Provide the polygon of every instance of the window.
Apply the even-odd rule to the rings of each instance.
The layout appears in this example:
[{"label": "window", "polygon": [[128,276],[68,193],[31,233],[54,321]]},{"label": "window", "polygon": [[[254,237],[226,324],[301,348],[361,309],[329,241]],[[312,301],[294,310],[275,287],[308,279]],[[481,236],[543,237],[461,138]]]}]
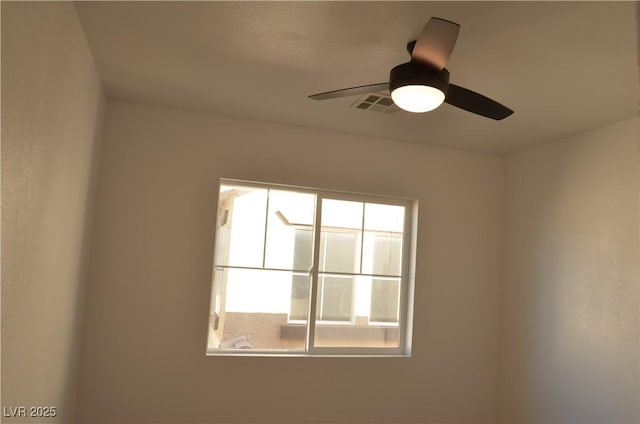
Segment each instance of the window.
[{"label": "window", "polygon": [[304,355],[406,355],[410,353],[412,282],[409,277],[417,204],[412,200],[228,180],[221,180],[217,216],[213,279],[207,353],[213,354]]}]

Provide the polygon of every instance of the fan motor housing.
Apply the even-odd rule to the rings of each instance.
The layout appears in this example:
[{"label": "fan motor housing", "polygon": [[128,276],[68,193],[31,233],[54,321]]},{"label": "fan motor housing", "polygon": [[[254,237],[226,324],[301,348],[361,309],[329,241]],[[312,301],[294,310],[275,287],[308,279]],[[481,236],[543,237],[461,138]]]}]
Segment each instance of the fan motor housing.
[{"label": "fan motor housing", "polygon": [[418,66],[409,62],[396,66],[390,71],[389,86],[389,91],[392,92],[397,88],[409,85],[421,85],[430,86],[438,89],[446,95],[448,91],[449,83],[449,72],[445,69],[438,71],[428,67]]}]

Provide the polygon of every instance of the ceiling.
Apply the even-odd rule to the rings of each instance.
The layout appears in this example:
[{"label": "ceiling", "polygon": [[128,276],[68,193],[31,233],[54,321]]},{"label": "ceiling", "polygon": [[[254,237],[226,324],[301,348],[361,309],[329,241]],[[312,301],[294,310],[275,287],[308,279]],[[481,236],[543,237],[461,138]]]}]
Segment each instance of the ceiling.
[{"label": "ceiling", "polygon": [[[218,114],[489,153],[506,154],[632,117],[637,113],[638,53],[635,2],[242,2],[78,2],[76,6],[109,98]],[[512,116],[500,122],[480,117],[446,104],[432,112],[414,115],[403,111],[391,114],[351,108],[358,96],[317,102],[306,97],[313,93],[386,81],[391,67],[409,60],[405,44],[416,38],[431,15],[461,23],[457,45],[447,67],[451,73],[451,82],[484,94],[516,110]]]}]

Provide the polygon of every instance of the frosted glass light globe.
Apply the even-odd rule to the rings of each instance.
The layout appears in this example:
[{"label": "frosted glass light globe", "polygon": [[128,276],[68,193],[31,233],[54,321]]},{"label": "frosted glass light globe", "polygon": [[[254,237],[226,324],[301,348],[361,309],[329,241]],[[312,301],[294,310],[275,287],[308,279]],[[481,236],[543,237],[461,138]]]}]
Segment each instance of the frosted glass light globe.
[{"label": "frosted glass light globe", "polygon": [[397,88],[391,92],[391,96],[395,104],[402,109],[410,112],[421,113],[433,110],[442,104],[445,98],[444,92],[436,88],[424,85],[406,85]]}]

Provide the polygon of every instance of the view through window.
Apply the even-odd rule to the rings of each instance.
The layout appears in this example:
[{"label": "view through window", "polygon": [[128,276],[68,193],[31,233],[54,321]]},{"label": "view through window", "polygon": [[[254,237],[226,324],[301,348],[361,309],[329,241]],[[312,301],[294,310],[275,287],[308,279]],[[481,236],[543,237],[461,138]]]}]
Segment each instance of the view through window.
[{"label": "view through window", "polygon": [[208,353],[233,353],[372,354],[408,354],[410,281],[408,275],[414,202],[406,199],[362,195],[226,180],[220,184],[208,344]]}]

